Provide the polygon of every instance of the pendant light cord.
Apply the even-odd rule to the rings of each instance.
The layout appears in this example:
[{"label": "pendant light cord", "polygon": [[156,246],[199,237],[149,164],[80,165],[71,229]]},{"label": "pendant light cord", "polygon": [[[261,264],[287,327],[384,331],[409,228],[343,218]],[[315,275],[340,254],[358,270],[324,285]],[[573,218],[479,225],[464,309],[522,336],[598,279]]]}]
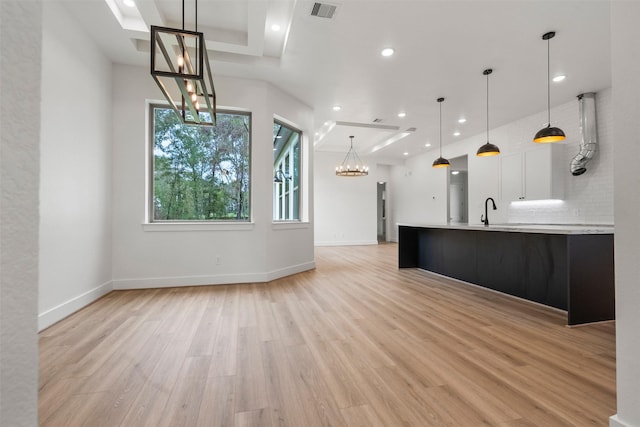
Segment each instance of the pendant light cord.
[{"label": "pendant light cord", "polygon": [[550,38],[547,39],[548,44],[548,48],[547,67],[547,73],[548,93],[548,127],[551,127],[550,114]]},{"label": "pendant light cord", "polygon": [[439,117],[440,115],[439,122],[439,138],[440,158],[442,158],[442,102],[439,102],[440,106],[440,112]]},{"label": "pendant light cord", "polygon": [[486,82],[487,94],[486,101],[487,121],[486,127],[487,139],[487,143],[489,143],[489,74],[491,74],[487,72],[486,74],[487,78]]},{"label": "pendant light cord", "polygon": [[199,1],[195,0],[195,32],[199,31],[198,30],[198,2]]},{"label": "pendant light cord", "polygon": [[182,29],[184,32],[185,26],[185,0],[182,0]]}]

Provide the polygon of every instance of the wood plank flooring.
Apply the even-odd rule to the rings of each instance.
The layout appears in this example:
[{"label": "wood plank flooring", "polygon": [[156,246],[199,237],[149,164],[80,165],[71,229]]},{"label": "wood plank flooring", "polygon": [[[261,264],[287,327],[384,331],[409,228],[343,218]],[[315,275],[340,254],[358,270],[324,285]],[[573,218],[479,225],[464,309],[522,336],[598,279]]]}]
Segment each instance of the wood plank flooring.
[{"label": "wood plank flooring", "polygon": [[615,413],[615,322],[568,329],[564,313],[418,271],[397,269],[397,244],[375,246],[316,248],[316,270],[268,283],[114,292],[40,333],[40,374],[39,417],[41,426],[220,426],[224,427],[405,426],[608,426],[608,417]]}]

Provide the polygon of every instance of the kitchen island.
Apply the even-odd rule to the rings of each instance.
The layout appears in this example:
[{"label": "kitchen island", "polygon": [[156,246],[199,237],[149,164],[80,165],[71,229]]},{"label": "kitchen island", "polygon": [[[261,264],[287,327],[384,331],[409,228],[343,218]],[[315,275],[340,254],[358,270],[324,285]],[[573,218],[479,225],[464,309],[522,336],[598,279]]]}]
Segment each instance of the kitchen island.
[{"label": "kitchen island", "polygon": [[614,287],[613,226],[505,224],[488,226],[399,224],[399,268],[419,268],[549,306],[567,311],[568,325],[574,325],[614,319],[615,311]]}]

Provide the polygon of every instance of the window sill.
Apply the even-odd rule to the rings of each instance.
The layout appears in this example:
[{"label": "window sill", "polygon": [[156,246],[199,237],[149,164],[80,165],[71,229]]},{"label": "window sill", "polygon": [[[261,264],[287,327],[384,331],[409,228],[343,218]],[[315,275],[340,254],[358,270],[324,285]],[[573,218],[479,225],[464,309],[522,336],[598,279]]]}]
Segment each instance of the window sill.
[{"label": "window sill", "polygon": [[168,222],[164,223],[158,222],[153,223],[143,223],[142,226],[144,232],[179,232],[202,231],[239,231],[254,230],[254,223],[250,222],[210,222]]},{"label": "window sill", "polygon": [[292,221],[273,221],[272,224],[272,230],[280,230],[301,229],[306,229],[310,227],[310,222]]}]

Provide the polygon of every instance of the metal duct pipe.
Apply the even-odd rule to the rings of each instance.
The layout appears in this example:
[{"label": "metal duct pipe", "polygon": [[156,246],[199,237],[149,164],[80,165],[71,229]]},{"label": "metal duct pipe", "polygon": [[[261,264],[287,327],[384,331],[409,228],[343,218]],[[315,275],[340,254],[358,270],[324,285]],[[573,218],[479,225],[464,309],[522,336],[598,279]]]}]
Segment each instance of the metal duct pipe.
[{"label": "metal duct pipe", "polygon": [[586,165],[593,157],[597,149],[597,135],[596,118],[595,93],[586,93],[578,95],[581,136],[580,151],[571,161],[570,167],[572,175],[577,176],[586,172]]}]

